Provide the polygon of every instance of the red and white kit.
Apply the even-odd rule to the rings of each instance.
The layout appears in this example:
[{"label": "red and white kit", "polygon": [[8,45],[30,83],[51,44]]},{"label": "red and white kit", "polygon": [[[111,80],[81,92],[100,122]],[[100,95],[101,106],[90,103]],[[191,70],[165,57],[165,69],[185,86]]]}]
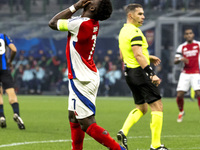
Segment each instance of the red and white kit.
[{"label": "red and white kit", "polygon": [[195,40],[192,40],[194,41],[190,44],[186,42],[178,46],[175,57],[181,58],[183,57],[189,60],[188,64],[186,63],[185,62],[184,67],[182,72],[180,75],[178,84],[177,91],[188,91],[191,86],[196,92],[196,90],[200,90],[200,65],[199,67],[200,61],[200,42]]},{"label": "red and white kit", "polygon": [[93,60],[93,56],[95,49],[96,43],[96,39],[98,34],[99,28],[99,22],[89,18],[83,17],[76,17],[71,19],[65,20],[63,22],[63,19],[59,20],[57,25],[59,30],[64,31],[69,31],[67,42],[66,50],[66,54],[68,66],[68,71],[69,71],[68,75],[69,81],[69,102],[68,109],[75,112],[77,119],[82,119],[95,114],[95,102],[98,89],[100,80],[98,71]]}]

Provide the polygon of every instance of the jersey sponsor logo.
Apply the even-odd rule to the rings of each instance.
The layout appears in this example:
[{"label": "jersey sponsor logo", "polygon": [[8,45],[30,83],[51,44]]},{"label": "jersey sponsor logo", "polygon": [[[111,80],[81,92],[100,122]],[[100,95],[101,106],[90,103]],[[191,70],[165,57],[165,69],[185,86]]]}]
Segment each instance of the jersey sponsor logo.
[{"label": "jersey sponsor logo", "polygon": [[187,51],[184,51],[183,54],[187,57],[192,57],[197,55],[198,54],[198,50],[191,50]]}]

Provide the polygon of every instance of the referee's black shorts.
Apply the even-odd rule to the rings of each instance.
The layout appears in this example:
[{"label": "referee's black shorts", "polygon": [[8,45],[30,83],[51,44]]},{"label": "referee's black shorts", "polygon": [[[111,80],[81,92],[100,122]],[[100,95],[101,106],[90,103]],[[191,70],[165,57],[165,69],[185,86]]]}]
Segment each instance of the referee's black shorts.
[{"label": "referee's black shorts", "polygon": [[142,104],[146,103],[150,104],[160,99],[161,99],[160,92],[159,88],[151,82],[150,78],[149,77],[144,70],[140,67],[136,68],[125,68],[125,75],[126,81],[128,85],[132,92],[134,100],[135,100],[135,104]]},{"label": "referee's black shorts", "polygon": [[14,88],[14,83],[13,79],[9,70],[0,70],[0,81],[2,84],[4,89]]}]

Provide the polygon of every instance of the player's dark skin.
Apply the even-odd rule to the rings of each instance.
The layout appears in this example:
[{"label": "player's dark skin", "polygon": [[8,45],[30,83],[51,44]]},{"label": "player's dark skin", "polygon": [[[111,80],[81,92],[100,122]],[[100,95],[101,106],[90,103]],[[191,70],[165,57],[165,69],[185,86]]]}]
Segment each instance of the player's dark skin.
[{"label": "player's dark skin", "polygon": [[[82,14],[82,17],[87,17],[93,19],[97,9],[98,9],[99,4],[101,0],[81,0],[74,4],[75,9],[77,10],[82,8],[86,8],[85,9]],[[69,111],[69,121],[73,123],[79,123],[81,127],[82,130],[86,132],[87,128],[92,124],[97,122],[96,121],[94,115],[88,117],[83,119],[76,119],[75,115],[73,111]],[[52,29],[57,30],[57,21],[60,19],[69,19],[74,14],[68,9],[65,10],[59,13],[50,20],[49,25]]]},{"label": "player's dark skin", "polygon": [[[188,43],[192,43],[194,39],[194,35],[195,36],[192,30],[193,29],[187,29],[186,31],[185,29],[184,37]],[[181,59],[175,58],[174,63],[177,64],[181,62],[188,64],[186,63],[188,63],[188,59],[187,59],[183,57]],[[184,94],[187,92],[181,91],[177,91],[177,97],[182,98],[184,98]],[[196,96],[199,97],[200,97],[200,90],[196,90],[195,93]]]}]

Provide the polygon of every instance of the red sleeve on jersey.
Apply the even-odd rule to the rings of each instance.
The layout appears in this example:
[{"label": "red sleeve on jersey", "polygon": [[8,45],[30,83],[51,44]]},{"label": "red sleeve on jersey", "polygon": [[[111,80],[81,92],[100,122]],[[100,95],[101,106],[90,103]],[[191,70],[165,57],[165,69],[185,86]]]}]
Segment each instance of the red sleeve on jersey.
[{"label": "red sleeve on jersey", "polygon": [[[76,42],[75,48],[80,55],[85,65],[93,71],[97,72],[97,70],[94,62],[93,59],[94,50],[92,51],[93,48],[95,48],[96,44],[96,40],[92,39],[93,35],[96,35],[97,37],[98,31],[98,30],[94,32],[94,27],[98,27],[99,29],[99,25],[97,21],[92,20],[88,20],[88,21],[83,22],[80,27],[78,37],[77,35],[78,41],[79,42]],[[91,55],[91,58],[89,59],[88,60],[90,54]],[[90,53],[92,52],[92,55]]]}]

